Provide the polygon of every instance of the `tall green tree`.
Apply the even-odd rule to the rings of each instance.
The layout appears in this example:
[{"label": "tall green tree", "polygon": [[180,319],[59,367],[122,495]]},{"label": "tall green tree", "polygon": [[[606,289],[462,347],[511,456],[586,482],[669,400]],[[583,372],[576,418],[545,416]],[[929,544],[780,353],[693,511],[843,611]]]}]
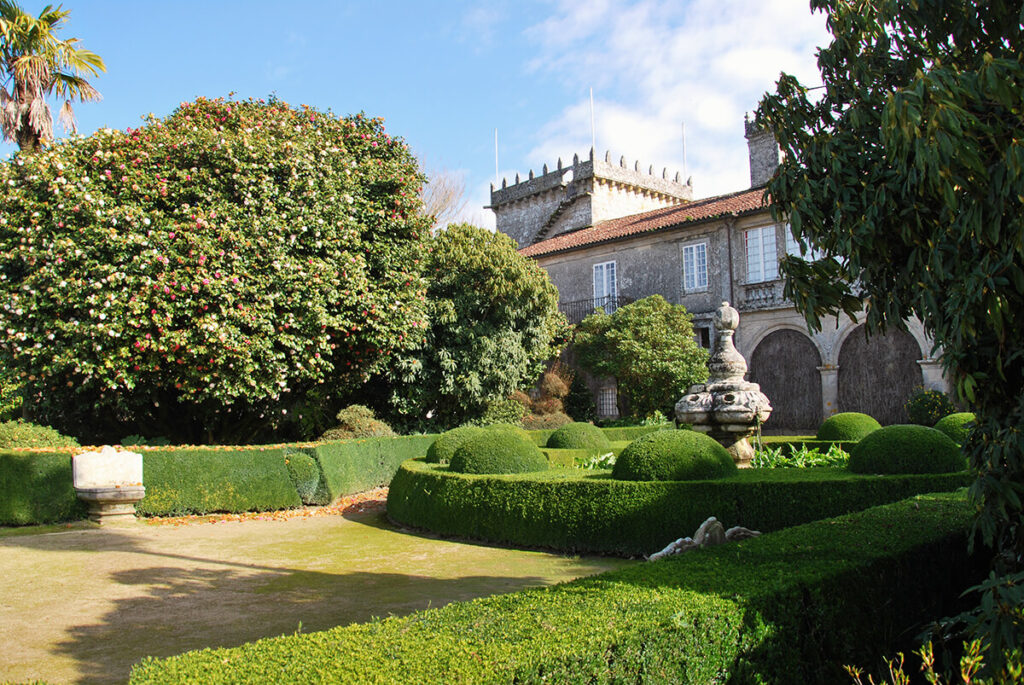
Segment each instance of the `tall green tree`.
[{"label": "tall green tree", "polygon": [[544,271],[533,261],[518,254],[515,243],[508,236],[466,224],[452,224],[429,241],[425,261],[429,326],[423,347],[391,368],[391,406],[408,427],[441,429],[480,419],[491,402],[508,398],[514,391],[533,384],[545,369],[545,362],[557,355],[566,339],[567,323],[558,309],[558,292]]},{"label": "tall green tree", "polygon": [[611,316],[600,311],[587,317],[576,328],[573,343],[579,365],[593,374],[614,377],[617,381],[621,413],[642,419],[658,411],[671,417],[674,405],[692,384],[703,382],[707,376],[708,353],[695,342],[691,316],[682,305],[671,305],[660,295],[653,295],[618,308]]},{"label": "tall green tree", "polygon": [[[785,73],[760,105],[757,119],[775,133],[786,158],[768,188],[776,215],[788,218],[795,237],[830,256],[812,263],[790,257],[783,263],[787,294],[817,329],[822,315],[866,309],[868,324],[877,331],[916,315],[943,352],[943,365],[979,418],[965,447],[978,477],[971,490],[977,501],[976,537],[997,547],[997,571],[1009,585],[1024,580],[1024,348],[1024,154],[1024,11],[1020,0],[812,0],[811,8],[825,12],[834,41],[819,53],[818,63],[824,87],[812,91]],[[993,596],[983,632],[997,673],[1005,647],[1024,642],[1024,614],[1005,597]]]},{"label": "tall green tree", "polygon": [[100,94],[84,76],[96,76],[107,68],[99,56],[78,46],[79,40],[75,38],[61,39],[57,35],[71,11],[47,5],[36,18],[27,13],[13,0],[0,0],[0,125],[4,139],[16,142],[21,150],[38,150],[45,143],[53,139],[53,118],[46,99],[52,95],[65,100],[59,112],[59,120],[68,130],[75,131],[75,123],[71,102],[101,100]]}]

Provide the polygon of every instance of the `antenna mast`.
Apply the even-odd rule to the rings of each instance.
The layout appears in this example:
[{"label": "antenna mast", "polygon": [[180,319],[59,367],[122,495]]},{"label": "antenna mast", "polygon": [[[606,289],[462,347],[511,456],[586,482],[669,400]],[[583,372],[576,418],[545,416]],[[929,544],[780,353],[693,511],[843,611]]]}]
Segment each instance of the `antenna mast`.
[{"label": "antenna mast", "polygon": [[683,173],[684,183],[688,176],[687,164],[686,149],[686,143],[685,120],[682,123],[682,142],[683,164]]},{"label": "antenna mast", "polygon": [[495,188],[500,184],[499,172],[498,149],[498,129],[495,127],[494,134],[495,164]]},{"label": "antenna mast", "polygon": [[590,91],[590,108],[591,118],[592,140],[592,150],[595,155],[596,153],[596,132],[595,123],[594,106],[593,89],[591,86]]}]

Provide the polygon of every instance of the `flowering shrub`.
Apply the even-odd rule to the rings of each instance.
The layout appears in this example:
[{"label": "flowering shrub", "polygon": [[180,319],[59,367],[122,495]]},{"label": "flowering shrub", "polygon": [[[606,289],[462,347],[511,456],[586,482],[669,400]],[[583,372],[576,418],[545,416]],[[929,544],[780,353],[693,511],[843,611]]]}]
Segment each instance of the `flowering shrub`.
[{"label": "flowering shrub", "polygon": [[279,101],[200,100],[183,104],[165,121],[151,117],[141,129],[122,131],[105,130],[0,164],[0,267],[0,364],[19,373],[33,417],[91,441],[129,433],[166,435],[177,443],[246,440],[267,436],[301,410],[306,391],[327,389],[333,398],[354,391],[395,354],[419,346],[425,329],[424,292],[418,262],[430,224],[420,213],[421,173],[403,141],[386,135],[381,120],[358,115],[345,118]]}]

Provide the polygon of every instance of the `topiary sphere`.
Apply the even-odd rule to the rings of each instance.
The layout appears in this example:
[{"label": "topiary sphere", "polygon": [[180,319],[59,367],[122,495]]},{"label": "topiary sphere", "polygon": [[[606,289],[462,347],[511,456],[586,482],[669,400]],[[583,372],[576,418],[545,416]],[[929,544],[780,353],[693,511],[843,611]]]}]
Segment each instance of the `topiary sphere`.
[{"label": "topiary sphere", "polygon": [[510,431],[487,431],[467,440],[457,448],[450,461],[449,469],[456,472],[475,474],[501,474],[518,473],[547,470],[549,466],[547,459],[536,445]]},{"label": "topiary sphere", "polygon": [[819,428],[816,436],[818,440],[841,441],[856,441],[881,428],[881,424],[872,417],[866,414],[855,412],[842,412],[834,415],[825,420]]},{"label": "topiary sphere", "polygon": [[880,429],[863,438],[852,450],[847,468],[856,473],[885,474],[911,474],[960,472],[967,468],[966,460],[958,445],[947,435],[933,428],[913,424],[888,426]]},{"label": "topiary sphere", "polygon": [[581,422],[574,422],[565,425],[554,431],[545,445],[550,448],[569,449],[586,449],[591,451],[606,452],[611,451],[611,444],[603,432],[593,424]]},{"label": "topiary sphere", "polygon": [[686,480],[706,480],[724,477],[735,473],[737,468],[731,455],[721,444],[704,434],[690,430],[667,430],[646,434],[631,442],[617,459],[612,472],[613,478],[623,480],[663,481]]},{"label": "topiary sphere", "polygon": [[488,431],[507,432],[512,433],[530,442],[532,442],[529,432],[520,426],[509,423],[495,423],[483,427]]},{"label": "topiary sphere", "polygon": [[945,434],[958,444],[963,445],[967,438],[970,428],[976,420],[975,414],[970,412],[961,412],[948,415],[939,420],[934,426],[935,429]]},{"label": "topiary sphere", "polygon": [[457,449],[468,440],[484,433],[484,429],[477,426],[462,426],[442,433],[430,446],[427,451],[425,461],[431,463],[448,464]]}]

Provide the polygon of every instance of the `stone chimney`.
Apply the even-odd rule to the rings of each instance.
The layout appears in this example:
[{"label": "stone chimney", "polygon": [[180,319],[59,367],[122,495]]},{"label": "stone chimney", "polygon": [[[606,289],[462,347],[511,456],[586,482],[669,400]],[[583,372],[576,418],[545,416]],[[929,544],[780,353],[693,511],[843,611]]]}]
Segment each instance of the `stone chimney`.
[{"label": "stone chimney", "polygon": [[745,136],[748,142],[750,176],[752,188],[765,185],[774,174],[780,162],[780,149],[772,133],[766,129],[759,127],[745,115]]}]

